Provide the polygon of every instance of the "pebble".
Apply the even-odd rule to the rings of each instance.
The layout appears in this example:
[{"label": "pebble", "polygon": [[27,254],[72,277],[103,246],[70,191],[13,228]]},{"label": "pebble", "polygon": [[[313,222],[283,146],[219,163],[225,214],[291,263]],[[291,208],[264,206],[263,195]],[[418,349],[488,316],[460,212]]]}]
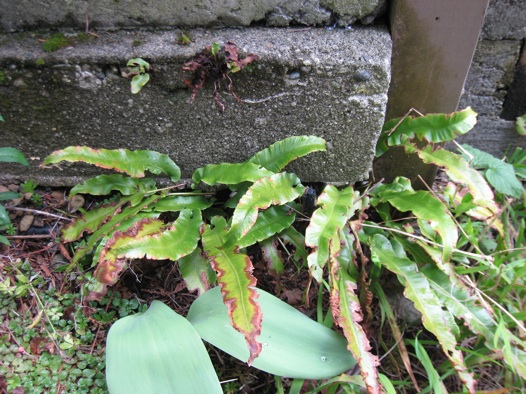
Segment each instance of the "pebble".
[{"label": "pebble", "polygon": [[30,228],[33,223],[35,217],[32,215],[24,215],[21,220],[20,222],[19,229],[20,232],[25,232]]},{"label": "pebble", "polygon": [[353,75],[353,79],[358,82],[364,82],[369,80],[372,78],[372,74],[368,71],[364,70],[362,70],[357,72]]}]

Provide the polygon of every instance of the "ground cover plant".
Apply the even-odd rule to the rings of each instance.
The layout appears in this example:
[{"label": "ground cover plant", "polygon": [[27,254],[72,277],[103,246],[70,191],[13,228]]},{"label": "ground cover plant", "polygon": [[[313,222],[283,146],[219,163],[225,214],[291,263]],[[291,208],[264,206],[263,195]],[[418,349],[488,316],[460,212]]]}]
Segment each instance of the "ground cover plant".
[{"label": "ground cover plant", "polygon": [[[316,200],[315,187],[303,185],[296,175],[282,170],[294,159],[325,148],[325,141],[315,136],[291,137],[276,143],[241,163],[210,164],[194,171],[191,186],[180,181],[180,169],[168,156],[148,151],[106,150],[75,146],[52,153],[44,162],[47,166],[65,161],[84,162],[115,170],[120,173],[99,176],[71,189],[70,198],[80,194],[102,201],[62,228],[59,247],[68,260],[58,269],[78,287],[76,306],[91,318],[108,305],[115,288],[128,277],[128,288],[146,264],[152,278],[148,284],[158,283],[168,267],[179,270],[178,292],[140,285],[164,302],[137,303],[134,309],[112,316],[106,349],[106,378],[111,392],[127,392],[143,383],[157,386],[157,392],[166,392],[171,385],[185,389],[212,392],[243,390],[226,382],[220,387],[213,347],[203,347],[202,339],[247,364],[276,376],[268,392],[443,392],[493,390],[512,392],[523,389],[526,372],[524,315],[525,223],[524,191],[519,178],[523,177],[525,154],[519,148],[503,162],[464,146],[458,155],[434,145],[470,131],[477,117],[470,108],[449,115],[437,114],[396,119],[386,123],[378,145],[378,155],[397,145],[442,168],[443,180],[427,190],[413,190],[408,179],[398,178],[389,185],[379,181],[364,187],[322,187]],[[19,270],[28,278],[30,267],[22,261],[13,261],[2,280],[11,292]],[[184,287],[192,296],[186,310],[166,307]],[[145,178],[145,171],[170,177],[173,186],[159,188],[154,178]],[[314,320],[300,314],[281,299],[304,307],[311,302]],[[287,288],[286,278],[301,277],[301,287]],[[223,187],[221,194],[200,191],[202,185]],[[117,296],[117,311],[134,298]],[[417,317],[411,321],[401,319],[408,310]],[[333,348],[331,352],[315,349],[320,343]],[[400,309],[401,299],[408,300],[405,311]],[[139,309],[143,313],[127,315]]]}]

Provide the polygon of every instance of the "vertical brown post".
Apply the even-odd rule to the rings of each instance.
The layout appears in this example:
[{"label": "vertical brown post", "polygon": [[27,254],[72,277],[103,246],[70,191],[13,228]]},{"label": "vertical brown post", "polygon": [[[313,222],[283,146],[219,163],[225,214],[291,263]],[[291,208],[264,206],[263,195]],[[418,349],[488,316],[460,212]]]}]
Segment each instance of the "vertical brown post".
[{"label": "vertical brown post", "polygon": [[[449,113],[456,110],[473,56],[483,23],[489,0],[392,0],[390,17],[393,43],[392,62],[392,75],[386,119],[404,116],[411,107],[423,113]],[[418,181],[418,174],[430,185],[436,174],[435,166],[423,165],[416,155],[406,155],[403,149],[394,148],[374,162],[375,179],[383,178],[388,182],[400,175],[410,178],[416,188],[423,186]]]}]

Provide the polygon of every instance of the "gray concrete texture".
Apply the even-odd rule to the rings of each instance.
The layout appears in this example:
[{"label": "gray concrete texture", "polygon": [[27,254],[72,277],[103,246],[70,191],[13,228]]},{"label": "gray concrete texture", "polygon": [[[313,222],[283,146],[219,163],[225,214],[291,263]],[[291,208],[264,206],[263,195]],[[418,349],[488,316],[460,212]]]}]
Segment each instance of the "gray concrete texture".
[{"label": "gray concrete texture", "polygon": [[[383,124],[390,74],[391,41],[386,28],[371,27],[349,29],[295,28],[277,29],[263,28],[210,30],[198,29],[190,31],[193,41],[187,46],[178,45],[179,31],[143,32],[124,31],[99,34],[98,38],[50,53],[44,51],[38,35],[31,33],[0,35],[0,112],[6,120],[0,124],[0,146],[14,146],[31,158],[32,168],[1,164],[0,177],[36,178],[43,184],[68,186],[101,171],[90,166],[66,165],[50,169],[36,169],[37,165],[52,151],[71,145],[83,145],[100,148],[152,149],[169,155],[181,167],[183,178],[189,178],[195,169],[208,163],[239,162],[276,141],[292,135],[317,135],[328,140],[328,150],[298,160],[289,169],[298,173],[303,181],[352,182],[366,177],[372,162],[376,140]],[[244,54],[253,53],[260,56],[252,72],[246,70],[232,75],[234,92],[246,102],[240,104],[230,95],[224,80],[220,92],[220,99],[226,106],[224,113],[212,99],[213,84],[207,83],[191,104],[190,92],[182,80],[181,69],[183,63],[207,45],[233,40]],[[136,96],[130,93],[130,80],[122,77],[127,59],[141,57],[150,61],[154,69],[151,82]]]},{"label": "gray concrete texture", "polygon": [[182,27],[217,27],[248,26],[255,23],[271,26],[287,26],[297,24],[315,26],[336,24],[340,26],[348,25],[359,21],[365,24],[371,23],[375,17],[386,10],[386,0],[266,0],[262,1],[244,0],[159,0],[153,1],[115,0],[0,0],[0,26],[6,33],[24,29],[47,28],[79,28],[88,22],[91,27],[97,29],[113,29],[147,27],[151,28]]},{"label": "gray concrete texture", "polygon": [[[457,142],[469,144],[494,155],[500,158],[507,152],[518,146],[526,148],[526,137],[518,135],[515,129],[515,123],[501,118],[504,103],[513,80],[515,68],[518,63],[523,40],[526,39],[526,0],[492,0],[489,5],[481,35],[467,79],[464,91],[459,104],[459,108],[470,106],[479,114],[478,122],[473,131],[459,138]],[[526,92],[522,92],[523,97],[526,97]]]}]

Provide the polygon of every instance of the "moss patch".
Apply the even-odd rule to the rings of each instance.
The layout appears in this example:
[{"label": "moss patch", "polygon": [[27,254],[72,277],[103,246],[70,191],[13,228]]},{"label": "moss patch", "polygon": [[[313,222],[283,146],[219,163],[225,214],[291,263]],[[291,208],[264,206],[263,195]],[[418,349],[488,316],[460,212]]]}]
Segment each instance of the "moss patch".
[{"label": "moss patch", "polygon": [[76,44],[89,42],[95,38],[95,36],[83,33],[78,34],[73,36],[67,37],[62,33],[55,33],[48,38],[44,40],[42,45],[43,49],[47,52],[53,52],[62,48]]}]

